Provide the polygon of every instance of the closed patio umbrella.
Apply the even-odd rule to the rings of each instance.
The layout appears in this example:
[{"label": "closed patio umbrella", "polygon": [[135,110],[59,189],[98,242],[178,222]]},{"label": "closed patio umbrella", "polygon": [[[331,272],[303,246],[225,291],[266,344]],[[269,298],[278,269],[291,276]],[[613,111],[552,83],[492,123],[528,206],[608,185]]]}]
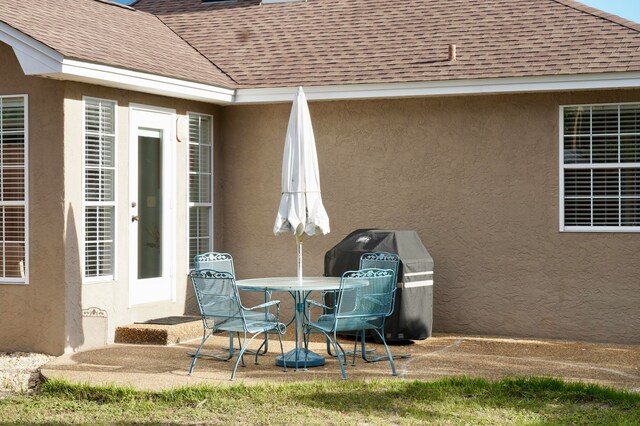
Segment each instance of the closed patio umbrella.
[{"label": "closed patio umbrella", "polygon": [[302,280],[302,244],[305,237],[319,234],[324,235],[330,232],[329,219],[322,202],[320,188],[319,170],[314,135],[308,106],[302,87],[299,87],[294,99],[285,140],[285,144],[282,168],[282,194],[274,228],[274,235],[291,234],[295,235],[297,244],[297,277]]}]

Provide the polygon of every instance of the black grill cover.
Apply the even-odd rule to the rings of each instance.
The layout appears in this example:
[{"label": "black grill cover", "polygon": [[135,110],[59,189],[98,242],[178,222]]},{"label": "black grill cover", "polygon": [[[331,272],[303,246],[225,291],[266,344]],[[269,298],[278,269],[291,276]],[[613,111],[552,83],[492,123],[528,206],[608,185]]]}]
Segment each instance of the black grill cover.
[{"label": "black grill cover", "polygon": [[389,341],[422,340],[432,336],[433,276],[433,260],[415,231],[401,230],[360,229],[351,233],[325,254],[324,276],[341,276],[345,271],[358,269],[361,254],[368,252],[383,251],[398,254],[400,258],[396,299],[393,313],[387,320],[385,326],[385,338]]}]

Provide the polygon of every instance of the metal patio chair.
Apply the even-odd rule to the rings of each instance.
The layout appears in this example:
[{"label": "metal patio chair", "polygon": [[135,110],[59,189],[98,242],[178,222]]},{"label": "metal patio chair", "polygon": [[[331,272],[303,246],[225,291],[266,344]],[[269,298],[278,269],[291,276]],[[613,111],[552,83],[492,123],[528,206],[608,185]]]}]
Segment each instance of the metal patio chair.
[{"label": "metal patio chair", "polygon": [[[337,296],[335,308],[313,300],[307,300],[308,316],[309,320],[305,326],[305,347],[308,348],[309,334],[313,331],[320,331],[329,340],[337,355],[343,378],[346,379],[344,364],[347,354],[337,340],[337,333],[348,331],[363,332],[367,330],[373,330],[381,340],[385,347],[392,371],[392,375],[396,376],[395,364],[384,337],[384,320],[392,312],[396,286],[394,280],[394,271],[390,269],[370,268],[354,271],[348,271],[343,274]],[[319,316],[315,322],[311,320],[313,307],[322,308],[324,313],[328,310],[333,310],[333,314],[326,314]],[[350,280],[355,280],[354,286],[347,285]],[[355,364],[355,351],[352,358]]]},{"label": "metal patio chair", "polygon": [[[279,322],[280,300],[274,300],[249,308],[242,305],[235,279],[232,273],[205,269],[207,270],[194,270],[189,274],[193,285],[202,318],[204,331],[202,341],[193,358],[188,374],[191,375],[202,348],[207,339],[216,331],[226,331],[232,334],[237,332],[242,338],[242,343],[233,368],[230,381],[234,379],[236,370],[240,361],[244,364],[244,354],[249,344],[260,334],[276,333],[279,339],[282,357],[284,353],[281,336],[286,332],[286,325]],[[271,306],[276,306],[276,314],[267,314],[266,309]],[[257,351],[255,357],[255,364],[259,364]],[[254,315],[257,311],[261,315]]]},{"label": "metal patio chair", "polygon": [[[393,253],[385,252],[379,251],[381,252],[371,252],[362,254],[360,258],[360,269],[372,268],[391,269],[394,274],[393,280],[394,286],[397,286],[399,265],[400,259],[398,255]],[[366,332],[359,332],[356,336],[354,350],[357,351],[358,336],[361,340],[361,357],[367,362],[375,362],[387,359],[387,355],[383,355],[373,358],[367,358],[367,354],[372,350],[367,351],[366,346]],[[396,292],[394,292],[391,310],[387,316],[392,316],[395,305]],[[404,354],[400,355],[392,355],[397,359],[402,359],[410,357],[410,354]],[[382,331],[384,334],[384,329]]]},{"label": "metal patio chair", "polygon": [[[230,253],[216,252],[208,252],[194,256],[194,270],[200,270],[209,269],[221,272],[229,272],[236,278],[234,267],[233,258]],[[227,357],[210,354],[200,354],[201,357],[213,358],[217,359],[226,360],[230,359],[233,355],[233,337],[234,333],[230,333],[229,351]],[[267,353],[268,349],[268,335],[265,335],[265,339],[256,352],[263,354]],[[271,293],[264,290],[264,303],[268,302],[271,297]],[[267,308],[267,318],[273,319],[273,316],[269,317],[269,313]],[[260,313],[254,312],[251,316],[261,315]],[[238,343],[240,343],[240,337],[237,333]],[[263,291],[261,290],[242,290],[245,291]],[[190,353],[189,355],[194,355]]]},{"label": "metal patio chair", "polygon": [[[380,251],[378,252],[371,252],[363,253],[360,258],[359,269],[375,268],[384,269],[391,269],[393,272],[393,279],[394,285],[397,285],[397,281],[400,259],[397,254]],[[356,334],[354,348],[353,352],[347,352],[351,354],[357,351],[358,340],[361,339],[361,355],[364,360],[368,362],[375,362],[387,359],[386,355],[379,356],[371,359],[366,356],[374,349],[366,350],[366,333],[358,331]],[[332,352],[329,340],[327,340],[327,351],[330,355],[335,356]],[[404,354],[402,355],[394,355],[394,358],[408,358],[411,354]],[[392,315],[395,304],[395,293],[391,311],[388,315]],[[355,300],[348,301],[346,300],[342,302],[355,304]],[[324,314],[330,314],[326,308]],[[323,300],[327,299],[323,295]],[[335,301],[335,293],[333,299]]]}]

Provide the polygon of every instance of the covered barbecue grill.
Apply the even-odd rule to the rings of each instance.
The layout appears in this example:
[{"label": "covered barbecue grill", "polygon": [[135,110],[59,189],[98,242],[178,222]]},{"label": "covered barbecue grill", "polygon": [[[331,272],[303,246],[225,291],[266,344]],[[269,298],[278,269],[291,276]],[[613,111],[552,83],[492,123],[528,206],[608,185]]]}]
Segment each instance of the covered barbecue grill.
[{"label": "covered barbecue grill", "polygon": [[405,230],[391,230],[361,229],[351,233],[325,254],[324,275],[340,277],[345,271],[358,269],[360,257],[363,253],[381,251],[398,254],[400,258],[395,306],[393,314],[387,319],[385,326],[385,337],[387,341],[422,340],[432,336],[433,286],[433,260],[415,231]]}]

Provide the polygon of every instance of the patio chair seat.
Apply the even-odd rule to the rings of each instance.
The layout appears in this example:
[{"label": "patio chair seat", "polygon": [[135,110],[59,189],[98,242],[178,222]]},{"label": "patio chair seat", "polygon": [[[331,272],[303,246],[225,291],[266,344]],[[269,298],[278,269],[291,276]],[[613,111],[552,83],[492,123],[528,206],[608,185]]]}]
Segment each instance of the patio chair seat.
[{"label": "patio chair seat", "polygon": [[245,320],[239,319],[231,319],[220,324],[216,327],[218,330],[232,332],[244,332],[246,328],[247,333],[254,334],[274,330],[278,327],[279,323],[275,321],[275,315],[270,314],[272,320],[265,320],[263,314],[261,319],[253,319],[245,318]]},{"label": "patio chair seat", "polygon": [[369,329],[374,329],[379,327],[380,318],[375,316],[371,317],[358,317],[340,318],[336,327],[335,324],[335,316],[332,314],[324,314],[319,317],[316,322],[312,322],[315,328],[322,329],[327,332],[332,331],[335,325],[337,332],[345,331]]}]

